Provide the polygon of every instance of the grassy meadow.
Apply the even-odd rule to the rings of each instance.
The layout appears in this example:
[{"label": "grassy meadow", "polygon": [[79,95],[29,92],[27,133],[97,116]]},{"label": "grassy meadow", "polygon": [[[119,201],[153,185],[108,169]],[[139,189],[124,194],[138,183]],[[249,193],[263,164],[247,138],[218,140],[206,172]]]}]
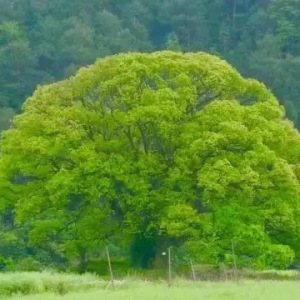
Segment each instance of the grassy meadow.
[{"label": "grassy meadow", "polygon": [[108,286],[108,282],[100,279],[96,276],[89,274],[82,275],[64,274],[55,274],[47,273],[18,273],[4,274],[0,275],[0,299],[21,300],[52,300],[56,299],[67,300],[96,300],[100,299],[113,300],[136,300],[140,299],[147,300],[194,300],[198,299],[219,300],[228,299],[257,300],[261,299],[268,300],[300,299],[300,281],[293,280],[289,281],[261,280],[240,280],[238,283],[230,281],[225,282],[196,282],[178,279],[173,282],[173,286],[169,289],[165,281],[150,282],[129,278],[115,282],[115,289],[113,290]]}]

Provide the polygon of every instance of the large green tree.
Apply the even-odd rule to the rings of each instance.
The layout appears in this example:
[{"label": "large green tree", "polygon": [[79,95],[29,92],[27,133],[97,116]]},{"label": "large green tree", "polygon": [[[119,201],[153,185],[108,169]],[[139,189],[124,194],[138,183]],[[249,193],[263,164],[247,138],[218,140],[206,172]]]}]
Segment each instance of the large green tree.
[{"label": "large green tree", "polygon": [[24,105],[22,114],[14,118],[13,127],[4,133],[1,145],[0,173],[6,185],[11,185],[14,197],[10,198],[8,190],[2,197],[9,206],[14,206],[16,224],[26,224],[29,229],[29,244],[50,250],[68,259],[80,258],[83,269],[89,256],[96,255],[98,250],[112,238],[131,247],[132,262],[145,267],[168,246],[183,247],[199,261],[230,263],[231,245],[235,245],[239,264],[256,267],[287,267],[299,256],[300,194],[299,175],[300,135],[284,117],[284,111],[265,86],[254,80],[243,79],[237,71],[218,57],[203,53],[166,52],[122,54],[98,60],[94,65],[79,70],[76,75],[64,81],[39,87]]}]

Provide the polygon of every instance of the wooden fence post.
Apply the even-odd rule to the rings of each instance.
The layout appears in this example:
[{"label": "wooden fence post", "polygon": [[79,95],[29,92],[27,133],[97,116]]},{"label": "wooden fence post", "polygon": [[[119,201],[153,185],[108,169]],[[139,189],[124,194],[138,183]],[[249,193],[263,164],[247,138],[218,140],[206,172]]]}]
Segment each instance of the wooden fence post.
[{"label": "wooden fence post", "polygon": [[169,246],[168,251],[168,286],[171,287],[172,283],[172,273],[171,258],[171,249]]},{"label": "wooden fence post", "polygon": [[190,258],[191,273],[192,271],[193,280],[196,281],[196,276],[193,264],[192,260]]},{"label": "wooden fence post", "polygon": [[234,243],[232,240],[231,245],[233,258],[233,262],[234,272],[235,281],[238,282],[237,269],[236,259],[235,254]]},{"label": "wooden fence post", "polygon": [[110,257],[109,249],[107,245],[106,250],[106,252],[109,269],[111,282],[111,283],[113,290],[115,287],[114,282],[114,278],[112,268]]}]

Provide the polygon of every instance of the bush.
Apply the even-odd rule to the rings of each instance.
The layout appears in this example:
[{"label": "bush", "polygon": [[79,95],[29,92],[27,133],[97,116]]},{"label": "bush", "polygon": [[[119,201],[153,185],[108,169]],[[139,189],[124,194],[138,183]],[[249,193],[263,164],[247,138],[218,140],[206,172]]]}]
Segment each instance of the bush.
[{"label": "bush", "polygon": [[13,269],[14,271],[25,272],[39,272],[42,270],[40,264],[35,260],[31,257],[29,257],[17,261],[17,264],[16,262]]},{"label": "bush", "polygon": [[[108,263],[106,259],[96,259],[88,262],[87,268],[87,272],[96,274],[100,276],[109,276],[109,274]],[[114,276],[118,277],[122,277],[127,275],[129,268],[130,270],[129,263],[125,260],[112,260],[111,263],[114,275]]]},{"label": "bush", "polygon": [[2,256],[1,254],[0,257],[0,272],[7,271],[11,271],[13,268],[13,260],[11,258]]},{"label": "bush", "polygon": [[271,267],[272,268],[282,270],[286,269],[291,266],[295,257],[295,253],[294,252],[289,246],[281,245],[271,245],[269,251],[265,253],[266,265]]}]

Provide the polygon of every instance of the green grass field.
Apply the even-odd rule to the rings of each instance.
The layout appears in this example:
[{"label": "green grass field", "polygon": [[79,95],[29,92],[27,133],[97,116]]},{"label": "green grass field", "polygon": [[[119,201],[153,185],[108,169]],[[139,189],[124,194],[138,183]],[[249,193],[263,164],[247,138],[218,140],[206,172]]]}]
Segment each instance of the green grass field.
[{"label": "green grass field", "polygon": [[130,278],[122,281],[117,281],[115,291],[107,287],[107,282],[101,280],[97,277],[92,275],[71,275],[44,273],[17,273],[13,274],[4,274],[0,275],[0,299],[21,300],[52,300],[56,299],[67,300],[97,300],[101,299],[112,300],[195,300],[227,300],[225,299],[257,300],[261,299],[266,300],[300,300],[300,281],[255,281],[243,280],[238,283],[232,282],[196,282],[181,280],[176,280],[171,288],[168,288],[166,282],[157,282],[157,283],[134,280]]},{"label": "green grass field", "polygon": [[127,287],[123,287],[119,288],[114,291],[106,291],[102,289],[68,294],[64,296],[60,296],[57,294],[50,294],[22,296],[16,296],[4,299],[19,300],[52,300],[56,299],[67,300],[98,300],[100,299],[113,300],[196,300],[200,299],[211,300],[235,299],[246,300],[257,300],[261,299],[268,300],[300,300],[300,282],[263,282],[245,282],[238,285],[231,283],[192,283],[184,282],[178,283],[170,289],[162,284],[134,283]]}]

